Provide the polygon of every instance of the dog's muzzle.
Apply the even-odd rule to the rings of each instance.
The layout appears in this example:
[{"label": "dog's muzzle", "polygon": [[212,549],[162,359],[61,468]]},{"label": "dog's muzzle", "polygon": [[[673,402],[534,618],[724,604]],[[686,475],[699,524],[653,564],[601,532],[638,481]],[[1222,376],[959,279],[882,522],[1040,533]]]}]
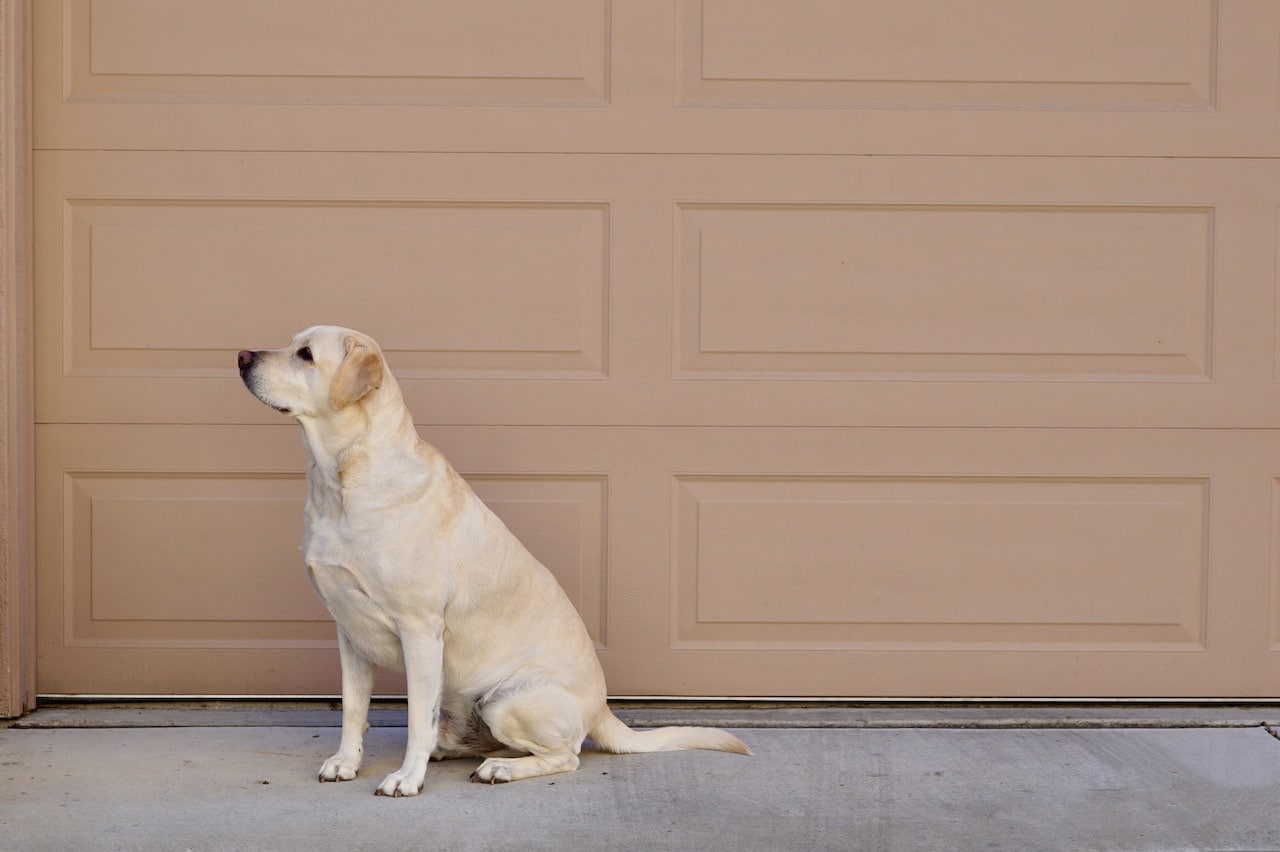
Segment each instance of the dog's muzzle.
[{"label": "dog's muzzle", "polygon": [[261,401],[269,405],[284,414],[292,414],[291,409],[276,404],[263,396],[259,389],[255,373],[255,369],[261,360],[263,353],[259,351],[240,350],[237,357],[238,368],[243,382],[250,392]]}]

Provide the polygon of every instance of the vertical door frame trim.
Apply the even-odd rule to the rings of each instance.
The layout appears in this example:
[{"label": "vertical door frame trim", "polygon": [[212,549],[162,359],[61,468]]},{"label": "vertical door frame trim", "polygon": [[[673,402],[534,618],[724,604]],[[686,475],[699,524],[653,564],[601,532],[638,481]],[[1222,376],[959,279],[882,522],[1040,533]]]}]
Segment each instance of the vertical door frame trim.
[{"label": "vertical door frame trim", "polygon": [[35,708],[36,694],[34,523],[34,420],[32,355],[31,180],[30,57],[32,0],[0,0],[0,717],[15,717]]}]

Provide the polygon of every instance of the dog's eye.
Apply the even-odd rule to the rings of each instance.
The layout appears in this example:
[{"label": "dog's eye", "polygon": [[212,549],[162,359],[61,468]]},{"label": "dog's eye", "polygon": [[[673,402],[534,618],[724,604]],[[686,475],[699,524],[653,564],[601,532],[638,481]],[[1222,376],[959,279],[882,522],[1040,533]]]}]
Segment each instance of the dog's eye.
[{"label": "dog's eye", "polygon": [[310,347],[301,347],[296,354],[301,361],[308,363],[312,363],[314,360]]}]

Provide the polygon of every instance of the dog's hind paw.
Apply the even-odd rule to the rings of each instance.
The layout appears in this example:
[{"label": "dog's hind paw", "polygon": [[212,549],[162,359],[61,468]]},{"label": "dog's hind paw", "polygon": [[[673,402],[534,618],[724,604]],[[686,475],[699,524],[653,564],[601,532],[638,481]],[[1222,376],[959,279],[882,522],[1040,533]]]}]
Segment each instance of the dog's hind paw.
[{"label": "dog's hind paw", "polygon": [[510,767],[501,759],[492,758],[483,762],[470,776],[471,782],[493,784],[509,782],[516,779]]},{"label": "dog's hind paw", "polygon": [[535,777],[565,772],[572,772],[579,767],[578,755],[570,751],[560,752],[511,758],[489,757],[470,775],[472,782],[493,784],[510,782]]}]

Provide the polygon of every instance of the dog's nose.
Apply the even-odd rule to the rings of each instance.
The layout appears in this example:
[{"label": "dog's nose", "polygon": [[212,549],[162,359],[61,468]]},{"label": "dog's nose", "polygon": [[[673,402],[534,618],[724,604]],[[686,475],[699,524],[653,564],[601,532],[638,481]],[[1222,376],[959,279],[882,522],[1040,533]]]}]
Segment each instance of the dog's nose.
[{"label": "dog's nose", "polygon": [[238,354],[238,365],[240,370],[243,371],[251,367],[256,359],[256,353],[246,350],[241,350]]}]

